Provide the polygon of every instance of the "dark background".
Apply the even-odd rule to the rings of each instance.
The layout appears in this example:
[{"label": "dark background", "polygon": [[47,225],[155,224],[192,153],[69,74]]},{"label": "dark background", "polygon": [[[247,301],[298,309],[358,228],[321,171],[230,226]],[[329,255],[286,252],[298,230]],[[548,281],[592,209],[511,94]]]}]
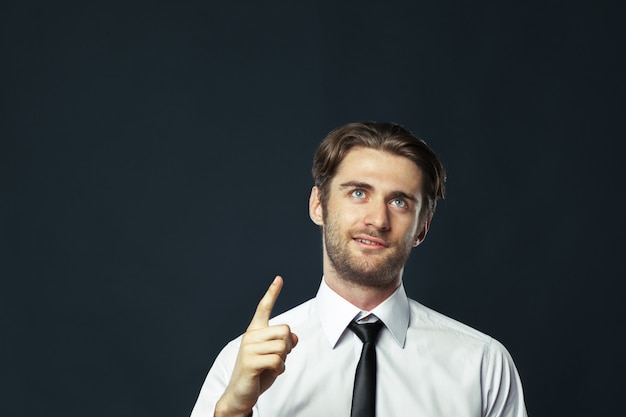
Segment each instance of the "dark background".
[{"label": "dark background", "polygon": [[397,121],[425,139],[442,158],[448,169],[448,198],[440,204],[427,240],[415,251],[404,276],[410,297],[502,340],[513,355],[524,384],[530,416],[596,416],[621,414],[626,383],[623,339],[625,256],[623,143],[625,106],[625,4],[619,1],[431,2],[362,0],[337,2],[225,2],[195,1],[3,2],[0,8],[0,215],[0,380],[1,416],[188,416],[212,360],[224,344],[244,330],[258,300],[276,273],[287,281],[275,311],[280,312],[314,295],[321,276],[320,233],[307,217],[311,159],[316,145],[330,129],[351,120]]}]

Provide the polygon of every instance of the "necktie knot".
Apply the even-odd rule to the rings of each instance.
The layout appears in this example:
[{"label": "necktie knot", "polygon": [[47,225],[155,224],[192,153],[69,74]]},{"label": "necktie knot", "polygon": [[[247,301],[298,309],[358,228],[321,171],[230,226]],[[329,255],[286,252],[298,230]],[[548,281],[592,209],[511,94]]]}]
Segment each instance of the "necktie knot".
[{"label": "necktie knot", "polygon": [[378,335],[383,326],[382,320],[378,320],[378,321],[370,323],[365,323],[359,324],[353,321],[347,327],[356,334],[363,343],[375,342]]}]

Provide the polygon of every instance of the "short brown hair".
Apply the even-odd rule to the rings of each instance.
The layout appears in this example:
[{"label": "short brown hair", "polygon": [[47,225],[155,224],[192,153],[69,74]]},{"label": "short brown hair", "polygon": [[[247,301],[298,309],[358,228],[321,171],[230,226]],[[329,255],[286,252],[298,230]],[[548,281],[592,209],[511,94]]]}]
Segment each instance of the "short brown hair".
[{"label": "short brown hair", "polygon": [[321,201],[324,207],[328,197],[327,188],[339,165],[352,147],[359,146],[385,151],[408,158],[418,166],[424,175],[424,196],[426,200],[427,213],[419,213],[432,216],[435,210],[437,199],[445,197],[445,188],[444,184],[446,179],[444,168],[440,160],[424,141],[417,137],[400,125],[394,123],[362,122],[360,123],[350,123],[335,129],[329,133],[319,146],[314,156],[312,172],[315,184],[321,190]]}]

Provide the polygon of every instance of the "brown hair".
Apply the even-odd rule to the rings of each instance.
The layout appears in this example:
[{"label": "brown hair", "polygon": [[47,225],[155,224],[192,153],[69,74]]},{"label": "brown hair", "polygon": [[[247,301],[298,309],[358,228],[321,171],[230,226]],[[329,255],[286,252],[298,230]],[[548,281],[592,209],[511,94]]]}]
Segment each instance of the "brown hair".
[{"label": "brown hair", "polygon": [[315,184],[321,190],[321,202],[325,207],[328,197],[327,188],[339,165],[352,147],[359,146],[385,151],[408,158],[418,166],[424,175],[424,194],[427,211],[421,215],[426,214],[430,217],[434,213],[437,199],[445,197],[445,173],[442,163],[432,150],[420,139],[400,125],[392,123],[364,122],[360,123],[350,123],[335,129],[329,133],[319,146],[314,156],[312,172]]}]

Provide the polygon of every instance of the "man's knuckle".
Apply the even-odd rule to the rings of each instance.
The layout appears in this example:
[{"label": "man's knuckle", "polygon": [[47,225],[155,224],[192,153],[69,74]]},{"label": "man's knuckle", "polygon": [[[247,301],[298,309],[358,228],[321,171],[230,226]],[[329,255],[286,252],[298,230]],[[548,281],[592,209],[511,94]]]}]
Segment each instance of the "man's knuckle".
[{"label": "man's knuckle", "polygon": [[282,365],[283,367],[284,365],[284,363],[281,356],[279,355],[273,355],[272,359],[271,360],[272,367],[275,369],[280,369]]}]

